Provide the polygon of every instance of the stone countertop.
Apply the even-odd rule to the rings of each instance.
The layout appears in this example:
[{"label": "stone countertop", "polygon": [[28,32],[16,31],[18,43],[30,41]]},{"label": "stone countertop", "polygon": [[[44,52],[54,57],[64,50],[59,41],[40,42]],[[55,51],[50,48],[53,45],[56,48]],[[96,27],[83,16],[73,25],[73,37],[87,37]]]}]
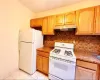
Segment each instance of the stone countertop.
[{"label": "stone countertop", "polygon": [[84,51],[76,51],[74,52],[77,59],[78,60],[80,60],[93,63],[98,64],[100,64],[100,59],[96,58],[96,56],[97,54],[92,52]]},{"label": "stone countertop", "polygon": [[54,48],[45,47],[41,47],[43,48],[39,48],[36,50],[45,52],[50,53],[50,51]]},{"label": "stone countertop", "polygon": [[[100,64],[100,60],[95,57],[95,55],[98,55],[96,54],[91,52],[85,51],[77,51],[79,50],[75,51],[74,52],[77,60],[80,60],[93,63],[98,64]],[[41,47],[43,48],[39,48],[36,50],[45,52],[50,53],[50,51],[54,48],[45,47]]]}]

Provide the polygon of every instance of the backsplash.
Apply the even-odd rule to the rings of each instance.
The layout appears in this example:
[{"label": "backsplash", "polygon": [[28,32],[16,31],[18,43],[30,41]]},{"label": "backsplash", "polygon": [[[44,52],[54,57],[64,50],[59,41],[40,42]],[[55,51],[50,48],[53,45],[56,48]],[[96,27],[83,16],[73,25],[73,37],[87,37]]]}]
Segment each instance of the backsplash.
[{"label": "backsplash", "polygon": [[96,35],[91,36],[87,35],[89,36],[85,35],[87,36],[79,35],[75,35],[75,32],[73,31],[66,32],[62,31],[63,32],[60,31],[56,31],[55,34],[56,35],[44,36],[44,46],[50,47],[54,47],[54,43],[56,42],[60,42],[73,43],[75,44],[75,50],[83,50],[93,52],[97,52],[95,53],[100,54],[100,36],[94,36]]}]

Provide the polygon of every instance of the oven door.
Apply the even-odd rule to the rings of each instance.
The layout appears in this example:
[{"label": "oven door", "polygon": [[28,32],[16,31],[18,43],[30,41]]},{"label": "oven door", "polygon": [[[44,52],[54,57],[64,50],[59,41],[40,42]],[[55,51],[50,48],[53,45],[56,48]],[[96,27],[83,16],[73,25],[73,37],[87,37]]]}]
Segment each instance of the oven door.
[{"label": "oven door", "polygon": [[[58,79],[69,80],[74,80],[75,78],[75,68],[76,64],[73,64],[62,61],[50,58],[49,63],[49,74],[53,75],[54,76],[60,78]],[[51,77],[52,76],[49,77],[50,79]],[[51,80],[52,80],[53,79],[51,79]]]}]

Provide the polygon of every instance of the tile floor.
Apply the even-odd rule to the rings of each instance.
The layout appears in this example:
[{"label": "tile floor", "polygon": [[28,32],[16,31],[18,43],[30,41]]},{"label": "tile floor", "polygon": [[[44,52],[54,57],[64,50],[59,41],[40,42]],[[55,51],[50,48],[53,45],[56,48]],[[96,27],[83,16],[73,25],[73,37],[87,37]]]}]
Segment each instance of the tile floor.
[{"label": "tile floor", "polygon": [[15,72],[5,79],[3,80],[48,80],[48,77],[41,73],[36,71],[33,75],[29,75],[26,73],[20,70],[19,70]]}]

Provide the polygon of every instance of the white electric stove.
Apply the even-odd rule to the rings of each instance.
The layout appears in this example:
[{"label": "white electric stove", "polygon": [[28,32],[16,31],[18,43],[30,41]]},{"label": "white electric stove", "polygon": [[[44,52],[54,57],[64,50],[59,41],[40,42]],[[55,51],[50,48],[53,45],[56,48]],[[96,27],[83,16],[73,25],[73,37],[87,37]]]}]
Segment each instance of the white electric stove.
[{"label": "white electric stove", "polygon": [[74,80],[75,78],[75,72],[76,62],[76,58],[74,54],[74,50],[73,52],[74,48],[74,44],[70,43],[62,43],[56,42],[55,45],[54,49],[50,52],[49,63],[49,79],[54,80]]}]

